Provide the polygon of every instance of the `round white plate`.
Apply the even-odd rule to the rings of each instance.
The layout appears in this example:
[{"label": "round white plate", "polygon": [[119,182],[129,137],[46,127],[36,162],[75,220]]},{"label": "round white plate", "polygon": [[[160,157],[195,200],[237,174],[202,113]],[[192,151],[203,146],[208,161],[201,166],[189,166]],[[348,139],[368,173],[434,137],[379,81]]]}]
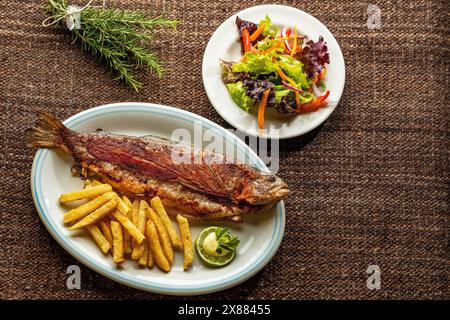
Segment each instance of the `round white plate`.
[{"label": "round white plate", "polygon": [[[318,20],[312,16],[298,9],[286,6],[276,5],[262,5],[246,9],[235,14],[222,23],[214,33],[209,41],[204,53],[202,69],[203,83],[210,102],[219,114],[223,118],[231,125],[243,132],[250,135],[284,139],[302,135],[314,129],[326,120],[337,106],[343,91],[345,80],[345,68],[344,59],[340,48],[336,40],[329,30]],[[255,115],[245,112],[234,103],[226,87],[223,83],[221,77],[220,59],[227,61],[237,61],[241,58],[240,45],[237,41],[239,36],[235,22],[237,15],[242,19],[258,23],[264,18],[267,13],[274,24],[279,27],[296,25],[301,33],[307,34],[310,39],[317,41],[319,36],[323,36],[327,44],[330,56],[330,62],[325,82],[330,92],[328,99],[328,107],[322,108],[315,112],[298,115],[288,119],[270,119],[266,118],[265,127],[269,131],[260,133]]]},{"label": "round white plate", "polygon": [[[86,266],[111,279],[132,287],[158,293],[178,295],[190,295],[210,293],[234,286],[248,279],[264,267],[277,251],[283,237],[285,221],[284,205],[281,201],[272,212],[244,217],[244,224],[238,224],[219,222],[192,224],[192,234],[193,240],[203,228],[210,225],[220,225],[229,227],[241,240],[235,260],[228,266],[218,269],[212,269],[204,266],[196,254],[192,269],[186,272],[182,270],[183,258],[181,252],[176,252],[172,272],[165,274],[155,267],[151,270],[139,268],[134,261],[128,261],[119,268],[112,261],[111,256],[104,256],[99,250],[89,236],[82,232],[69,231],[63,224],[63,215],[67,208],[63,208],[58,202],[59,194],[82,189],[83,184],[80,179],[72,176],[70,171],[73,161],[70,156],[51,150],[39,149],[34,159],[31,175],[31,186],[34,202],[41,219],[51,234],[64,249]],[[101,128],[107,132],[140,136],[151,134],[170,138],[175,129],[187,129],[193,137],[194,123],[201,125],[202,132],[209,129],[218,136],[223,138],[247,155],[251,164],[264,171],[268,171],[267,167],[247,145],[227,130],[204,118],[189,112],[165,106],[145,103],[120,103],[96,107],[77,114],[66,120],[64,124],[70,128],[89,132]],[[198,147],[209,142],[193,141]]]}]

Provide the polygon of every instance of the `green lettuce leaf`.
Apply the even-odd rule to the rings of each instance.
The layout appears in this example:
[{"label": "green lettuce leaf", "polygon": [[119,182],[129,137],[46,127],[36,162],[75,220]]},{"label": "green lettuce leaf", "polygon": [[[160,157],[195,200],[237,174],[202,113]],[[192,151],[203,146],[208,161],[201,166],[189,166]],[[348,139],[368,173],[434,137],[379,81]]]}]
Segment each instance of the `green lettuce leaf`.
[{"label": "green lettuce leaf", "polygon": [[[279,39],[269,38],[271,37],[266,37],[266,38],[262,40],[257,43],[259,52],[260,51],[264,51],[272,47],[275,43],[279,41]],[[267,54],[270,54],[268,55],[276,56],[283,53],[285,48],[284,40],[281,45],[276,49]]]},{"label": "green lettuce leaf", "polygon": [[291,91],[283,86],[275,86],[275,103],[280,103],[283,97],[287,96]]},{"label": "green lettuce leaf", "polygon": [[258,75],[261,74],[269,74],[275,72],[275,67],[272,61],[272,55],[256,55],[250,52],[246,52],[244,60],[233,64],[232,69],[233,72],[246,72]]},{"label": "green lettuce leaf", "polygon": [[226,84],[228,90],[233,100],[239,107],[248,112],[251,107],[255,105],[256,101],[247,95],[246,90],[246,89],[243,85],[243,81],[238,81],[240,82]]},{"label": "green lettuce leaf", "polygon": [[311,102],[315,99],[315,95],[311,94],[313,93],[306,92],[304,93],[300,93],[300,103],[302,104]]},{"label": "green lettuce leaf", "polygon": [[303,63],[290,56],[286,55],[280,55],[278,64],[283,71],[303,89],[308,89],[310,80],[307,75],[304,71],[304,67]]},{"label": "green lettuce leaf", "polygon": [[265,17],[265,19],[261,20],[259,24],[260,25],[263,23],[265,23],[265,27],[263,32],[261,33],[265,36],[275,37],[278,31],[278,29],[274,26],[272,26],[271,20],[267,14]]}]

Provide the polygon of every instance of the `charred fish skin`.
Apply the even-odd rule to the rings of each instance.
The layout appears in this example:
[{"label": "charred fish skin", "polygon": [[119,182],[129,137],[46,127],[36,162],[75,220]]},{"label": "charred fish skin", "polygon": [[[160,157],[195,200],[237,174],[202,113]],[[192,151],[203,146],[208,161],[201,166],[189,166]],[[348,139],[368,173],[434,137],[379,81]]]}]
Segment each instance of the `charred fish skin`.
[{"label": "charred fish skin", "polygon": [[[274,175],[260,172],[244,164],[228,163],[223,155],[210,153],[155,136],[137,137],[110,134],[102,131],[89,133],[79,133],[65,127],[58,119],[47,113],[40,113],[36,127],[27,131],[29,144],[35,147],[60,149],[67,153],[91,175],[110,184],[121,192],[131,197],[150,197],[158,195],[173,214],[180,213],[193,220],[229,220],[240,222],[242,215],[261,211],[274,206],[280,200],[289,196],[289,189],[282,179]],[[188,156],[187,163],[174,163],[172,156],[174,150]],[[215,161],[205,161],[205,159],[214,159]]]}]

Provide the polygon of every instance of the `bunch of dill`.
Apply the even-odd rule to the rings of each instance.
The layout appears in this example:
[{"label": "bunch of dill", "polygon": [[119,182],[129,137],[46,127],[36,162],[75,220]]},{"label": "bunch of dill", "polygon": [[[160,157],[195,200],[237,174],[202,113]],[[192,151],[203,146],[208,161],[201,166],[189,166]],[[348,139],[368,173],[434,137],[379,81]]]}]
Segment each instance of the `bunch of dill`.
[{"label": "bunch of dill", "polygon": [[[80,28],[71,30],[74,42],[79,44],[83,50],[91,53],[101,61],[106,63],[109,70],[117,73],[117,79],[122,81],[137,92],[143,85],[136,78],[135,71],[141,64],[161,77],[164,71],[162,65],[152,50],[151,44],[152,38],[151,31],[156,27],[168,27],[175,28],[178,21],[161,17],[151,18],[140,12],[99,7],[89,6],[80,11]],[[63,17],[67,15],[68,4],[67,0],[48,0],[43,7],[44,12],[53,17]],[[65,19],[60,19],[57,24],[65,25]]]}]

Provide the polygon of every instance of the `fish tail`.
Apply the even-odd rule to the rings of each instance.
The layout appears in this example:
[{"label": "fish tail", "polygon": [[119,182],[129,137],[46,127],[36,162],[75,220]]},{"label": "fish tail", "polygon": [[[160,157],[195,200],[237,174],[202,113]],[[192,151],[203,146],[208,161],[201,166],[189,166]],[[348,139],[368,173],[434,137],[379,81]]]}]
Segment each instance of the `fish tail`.
[{"label": "fish tail", "polygon": [[27,129],[27,143],[31,146],[42,148],[61,148],[61,134],[65,132],[70,131],[59,120],[50,114],[46,112],[40,112],[38,118],[35,128]]}]

